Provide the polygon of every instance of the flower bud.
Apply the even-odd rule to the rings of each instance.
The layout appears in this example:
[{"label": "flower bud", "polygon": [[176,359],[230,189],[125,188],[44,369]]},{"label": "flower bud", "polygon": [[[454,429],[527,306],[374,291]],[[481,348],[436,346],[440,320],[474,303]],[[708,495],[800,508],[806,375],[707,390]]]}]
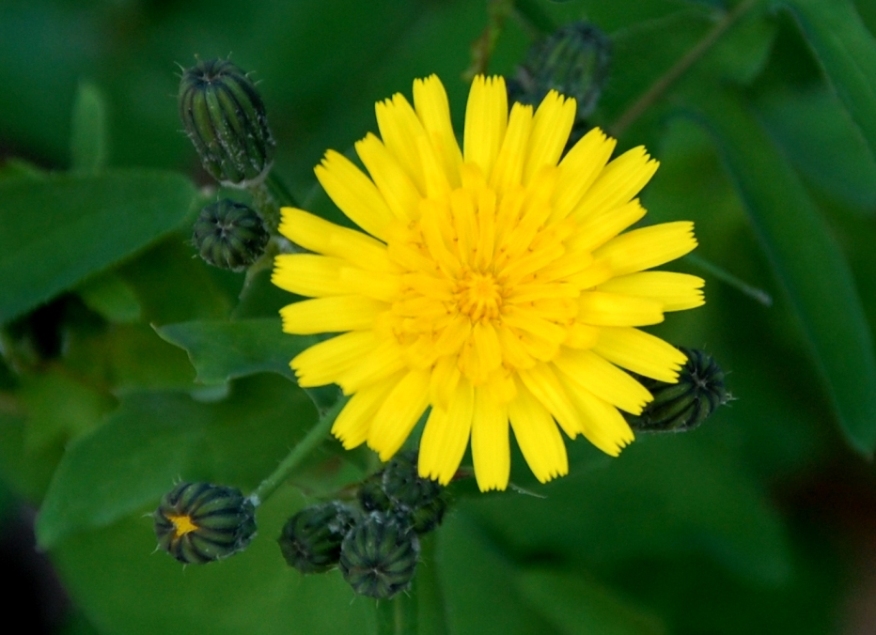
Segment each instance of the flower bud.
[{"label": "flower bud", "polygon": [[384,469],[373,474],[363,481],[358,490],[358,499],[359,503],[364,510],[369,512],[374,511],[386,511],[390,509],[392,502],[383,490],[383,479]]},{"label": "flower bud", "polygon": [[213,266],[234,271],[242,271],[256,261],[264,252],[269,239],[269,235],[260,216],[252,209],[244,204],[224,199],[203,208],[194,224],[192,241],[204,261]]},{"label": "flower bud", "polygon": [[359,514],[354,509],[335,501],[308,507],[298,512],[287,521],[282,530],[278,541],[283,555],[287,563],[302,573],[321,573],[327,571],[338,563],[343,539],[353,526]]},{"label": "flower bud", "polygon": [[440,525],[447,507],[446,490],[436,481],[420,477],[417,470],[417,451],[406,451],[398,454],[382,469],[365,480],[359,488],[358,497],[361,507],[367,511],[379,511],[392,515],[401,522],[411,527],[419,534],[427,533]]},{"label": "flower bud", "polygon": [[688,361],[680,372],[678,384],[670,384],[647,378],[639,378],[640,382],[653,394],[654,400],[648,404],[639,416],[627,415],[628,422],[634,430],[645,432],[686,431],[696,428],[720,406],[731,398],[725,388],[723,372],[712,357],[702,350],[682,348],[680,350],[688,357]]},{"label": "flower bud", "polygon": [[271,168],[275,146],[275,142],[268,126],[264,104],[254,84],[240,68],[228,60],[201,61],[182,73],[179,92],[180,115],[187,134],[196,148],[206,171],[223,185],[244,188],[261,182]]},{"label": "flower bud", "polygon": [[397,454],[384,468],[382,477],[383,491],[390,500],[393,511],[407,517],[414,530],[420,534],[429,532],[440,524],[447,506],[444,489],[436,480],[419,477],[417,467],[417,451],[408,451]]},{"label": "flower bud", "polygon": [[227,557],[246,548],[256,533],[253,503],[235,488],[205,483],[181,483],[162,498],[158,508],[153,514],[156,536],[160,547],[184,564],[196,563],[201,564]]},{"label": "flower bud", "polygon": [[400,592],[408,589],[414,576],[420,549],[416,533],[392,515],[376,512],[372,512],[353,527],[341,543],[340,568],[345,579],[357,593],[379,599],[388,599]]},{"label": "flower bud", "polygon": [[509,92],[512,100],[537,106],[550,90],[555,90],[566,96],[575,98],[577,103],[577,121],[581,121],[590,115],[594,110],[607,77],[611,56],[611,42],[603,32],[593,25],[585,22],[576,22],[564,26],[531,47],[523,64],[519,66],[515,79],[509,81]]}]

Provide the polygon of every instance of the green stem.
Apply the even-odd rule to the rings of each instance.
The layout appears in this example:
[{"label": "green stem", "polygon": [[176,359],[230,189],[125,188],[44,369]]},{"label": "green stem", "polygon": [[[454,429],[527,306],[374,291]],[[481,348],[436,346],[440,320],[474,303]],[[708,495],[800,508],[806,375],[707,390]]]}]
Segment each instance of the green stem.
[{"label": "green stem", "polygon": [[647,91],[623,113],[609,129],[612,135],[617,138],[656,102],[698,61],[718,42],[722,35],[753,7],[760,0],[744,0],[725,15],[715,26],[663,75],[655,81]]},{"label": "green stem", "polygon": [[283,460],[273,473],[263,480],[250,496],[251,500],[256,507],[271,496],[285,481],[289,476],[319,445],[329,433],[332,425],[346,402],[346,399],[339,399],[335,405],[324,414],[320,418],[316,424],[307,434],[290,452]]},{"label": "green stem", "polygon": [[400,593],[390,600],[379,600],[377,604],[377,635],[417,635],[418,631],[416,586],[407,593]]},{"label": "green stem", "polygon": [[773,302],[772,297],[764,291],[748,284],[720,267],[701,257],[692,254],[685,257],[685,260],[721,281],[734,288],[765,306],[770,307]]},{"label": "green stem", "polygon": [[280,206],[289,206],[298,207],[300,206],[283,180],[272,170],[266,178],[266,186]]},{"label": "green stem", "polygon": [[540,36],[550,34],[557,30],[558,26],[543,8],[542,4],[534,0],[514,0],[514,10],[513,15],[521,24],[531,38],[535,39]]},{"label": "green stem", "polygon": [[421,624],[421,635],[447,635],[448,631],[444,600],[435,557],[437,534],[433,532],[421,538],[421,554],[416,576],[414,582],[414,586],[419,602],[418,612]]},{"label": "green stem", "polygon": [[257,185],[253,186],[249,190],[254,204],[270,234],[276,234],[280,221],[279,207],[267,185],[263,181]]}]

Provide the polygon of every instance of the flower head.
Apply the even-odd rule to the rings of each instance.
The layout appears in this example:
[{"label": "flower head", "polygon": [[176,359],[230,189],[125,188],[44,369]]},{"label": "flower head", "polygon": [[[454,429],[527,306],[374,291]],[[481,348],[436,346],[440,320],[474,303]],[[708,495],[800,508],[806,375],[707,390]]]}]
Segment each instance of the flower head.
[{"label": "flower head", "polygon": [[369,175],[332,150],[315,170],[321,185],[346,216],[367,233],[335,225],[300,209],[284,208],[280,232],[313,254],[278,255],[273,280],[280,288],[312,298],[282,308],[283,329],[292,334],[340,333],[302,352],[291,363],[302,387],[336,383],[351,397],[332,430],[348,449],[366,443],[386,461],[400,449],[422,415],[429,411],[419,447],[419,474],[446,484],[454,476],[470,440],[477,484],[482,490],[506,488],[510,469],[510,427],[532,472],[542,483],[569,471],[561,430],[571,438],[581,434],[606,453],[616,456],[634,437],[619,409],[638,415],[652,396],[624,370],[672,383],[687,358],[679,350],[636,327],[662,322],[664,313],[703,305],[702,279],[680,273],[644,271],[689,253],[696,245],[691,222],[673,222],[623,232],[646,215],[636,196],[658,167],[640,146],[609,162],[615,142],[594,128],[562,157],[575,115],[575,102],[551,91],[537,109],[517,103],[509,111],[503,78],[476,78],[469,93],[462,150],[454,137],[446,94],[437,76],[414,82],[414,106],[399,94],[375,106],[381,139],[371,133],[354,146]]}]

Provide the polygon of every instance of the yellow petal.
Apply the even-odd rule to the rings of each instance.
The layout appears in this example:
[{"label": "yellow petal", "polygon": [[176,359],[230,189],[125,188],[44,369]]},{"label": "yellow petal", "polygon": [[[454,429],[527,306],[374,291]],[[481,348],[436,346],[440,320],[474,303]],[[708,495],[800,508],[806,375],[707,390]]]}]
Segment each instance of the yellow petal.
[{"label": "yellow petal", "polygon": [[379,314],[389,309],[387,304],[360,296],[332,296],[328,297],[301,301],[284,307],[280,312],[285,332],[300,335],[370,329]]},{"label": "yellow petal", "polygon": [[482,389],[475,389],[474,400],[474,413],[472,421],[471,440],[472,455],[477,483],[480,491],[503,490],[507,487],[510,473],[510,446],[507,407],[499,406],[489,391]]},{"label": "yellow petal", "polygon": [[293,358],[290,365],[296,371],[299,385],[303,387],[320,386],[335,382],[342,373],[351,368],[361,361],[361,357],[377,347],[378,342],[373,333],[369,331],[359,331],[342,334],[312,346]]},{"label": "yellow petal", "polygon": [[344,156],[330,149],[314,171],[316,176],[328,195],[345,215],[360,227],[372,235],[383,240],[386,239],[385,230],[387,225],[394,217],[374,183]]},{"label": "yellow petal", "polygon": [[273,284],[287,291],[306,296],[320,296],[349,294],[350,290],[345,288],[340,279],[340,270],[347,262],[337,258],[308,254],[280,254],[275,259],[271,280]]},{"label": "yellow petal", "polygon": [[428,373],[424,371],[413,371],[408,373],[396,383],[379,408],[369,429],[367,441],[369,447],[377,452],[382,461],[387,461],[398,451],[428,405]]},{"label": "yellow petal", "polygon": [[474,390],[468,381],[463,380],[459,382],[447,410],[433,407],[422,435],[418,459],[418,470],[421,477],[437,480],[443,485],[448,484],[455,474],[468,444],[472,423],[474,400]]},{"label": "yellow petal", "polygon": [[583,425],[580,419],[580,415],[570,400],[564,388],[549,364],[541,363],[530,369],[521,371],[519,375],[520,379],[533,396],[539,401],[556,420],[568,436],[573,440],[583,429]]},{"label": "yellow petal", "polygon": [[638,374],[669,383],[677,382],[678,372],[687,361],[686,356],[679,350],[657,337],[634,328],[602,328],[596,345],[592,350],[614,364]]},{"label": "yellow petal", "polygon": [[526,155],[526,148],[529,143],[529,138],[532,127],[533,111],[531,106],[515,103],[512,107],[508,126],[490,178],[490,184],[497,192],[502,193],[514,185],[521,185],[523,176],[523,171]]},{"label": "yellow petal", "polygon": [[647,271],[614,278],[599,286],[598,290],[615,293],[651,298],[662,302],[664,306],[664,311],[676,311],[690,309],[703,305],[705,301],[702,289],[705,283],[703,279],[696,276],[681,273],[657,271]]},{"label": "yellow petal", "polygon": [[589,252],[601,246],[644,217],[646,212],[637,199],[625,205],[603,213],[593,214],[580,221],[576,234],[567,242],[570,250]]},{"label": "yellow petal", "polygon": [[404,367],[404,351],[395,339],[383,339],[379,344],[360,356],[357,363],[347,368],[336,376],[335,382],[343,388],[344,394],[351,394],[365,387],[388,377]]},{"label": "yellow petal", "polygon": [[[583,425],[582,433],[595,446],[610,456],[617,456],[623,448],[634,440],[634,435],[628,424],[616,408],[579,386],[564,382],[567,387],[569,397],[581,414]],[[561,377],[561,381],[566,379],[565,375]]]},{"label": "yellow petal", "polygon": [[560,172],[553,198],[554,206],[553,219],[562,219],[567,217],[579,203],[584,195],[597,178],[607,163],[616,144],[615,140],[607,136],[598,128],[594,128],[582,137],[565,156],[560,163]]},{"label": "yellow petal", "polygon": [[446,93],[442,84],[436,75],[432,75],[426,79],[414,81],[413,93],[415,109],[419,117],[431,143],[439,156],[449,182],[452,187],[458,187],[460,183],[459,170],[462,161],[462,157],[451,122],[449,105]]},{"label": "yellow petal", "polygon": [[421,193],[425,193],[425,183],[423,173],[423,167],[420,161],[416,140],[417,136],[425,136],[425,132],[414,110],[402,94],[396,93],[392,98],[376,103],[375,109],[378,125],[383,142],[387,149],[416,185]]},{"label": "yellow petal", "polygon": [[523,183],[528,184],[533,178],[537,172],[546,166],[556,166],[567,143],[574,122],[576,106],[575,99],[565,98],[556,91],[550,90],[542,101],[533,117],[532,130],[523,173]]},{"label": "yellow petal", "polygon": [[279,229],[280,233],[290,240],[311,251],[343,259],[369,271],[392,271],[396,269],[389,259],[386,246],[378,241],[360,232],[336,225],[310,213],[296,208],[287,207],[282,209],[282,219]]},{"label": "yellow petal", "polygon": [[693,223],[688,221],[676,221],[633,230],[615,238],[594,252],[594,257],[608,262],[615,276],[619,276],[644,270],[657,266],[678,258],[692,251],[698,245],[693,233]]},{"label": "yellow petal", "polygon": [[640,146],[628,151],[608,164],[592,186],[582,198],[576,207],[574,214],[581,218],[626,204],[636,196],[655,173],[659,165],[657,161],[650,158],[644,148]]},{"label": "yellow petal", "polygon": [[369,133],[365,138],[355,143],[355,148],[358,155],[367,169],[388,207],[396,218],[405,223],[418,217],[418,207],[422,194],[411,179],[410,175],[375,135]]},{"label": "yellow petal", "polygon": [[547,410],[522,384],[518,383],[516,398],[509,403],[508,410],[511,425],[520,448],[531,470],[538,480],[543,483],[568,473],[568,461],[564,442],[556,424]]},{"label": "yellow petal", "polygon": [[356,393],[344,407],[333,424],[332,432],[341,442],[345,449],[351,449],[365,442],[372,420],[389,393],[401,378],[400,374],[368,387]]},{"label": "yellow petal", "polygon": [[507,92],[504,80],[501,76],[489,77],[477,76],[472,83],[466,108],[463,151],[465,162],[472,162],[479,166],[484,175],[489,178],[494,163],[504,138],[508,117]]},{"label": "yellow petal", "polygon": [[578,318],[582,323],[598,326],[639,326],[656,324],[663,321],[663,306],[661,302],[652,299],[614,294],[596,291],[588,291],[581,294],[579,301],[579,309]]},{"label": "yellow petal", "polygon": [[570,383],[581,387],[613,405],[633,414],[640,414],[645,404],[653,399],[651,394],[632,377],[592,351],[564,349],[554,361],[555,366],[568,377]]}]

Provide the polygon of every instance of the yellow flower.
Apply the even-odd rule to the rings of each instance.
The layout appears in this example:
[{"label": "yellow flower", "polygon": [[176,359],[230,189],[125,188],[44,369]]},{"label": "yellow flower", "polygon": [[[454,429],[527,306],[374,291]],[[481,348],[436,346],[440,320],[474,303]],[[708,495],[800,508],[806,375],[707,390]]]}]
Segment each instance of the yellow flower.
[{"label": "yellow flower", "polygon": [[327,193],[348,218],[369,234],[338,226],[300,209],[284,208],[280,232],[313,254],[278,255],[272,281],[283,289],[312,298],[282,308],[283,331],[294,334],[340,333],[302,352],[290,362],[302,387],[337,383],[350,398],[331,430],[348,449],[366,442],[385,461],[398,451],[424,413],[429,410],[419,450],[419,474],[447,484],[457,471],[470,439],[475,473],[480,490],[505,489],[510,471],[509,425],[531,470],[542,483],[569,471],[561,428],[571,439],[579,434],[613,457],[635,437],[618,409],[637,414],[653,396],[623,369],[671,383],[686,360],[679,350],[636,327],[660,323],[667,312],[703,305],[702,279],[687,274],[643,271],[685,255],[696,246],[691,222],[674,222],[622,232],[647,213],[635,197],[659,165],[640,146],[608,162],[616,142],[594,128],[562,157],[575,114],[575,102],[552,91],[537,108],[515,103],[509,112],[504,79],[476,77],[468,98],[462,151],[453,134],[446,92],[436,76],[413,82],[414,107],[400,94],[375,106],[381,139],[371,133],[354,146],[370,177],[337,152],[329,151],[314,172]]}]

